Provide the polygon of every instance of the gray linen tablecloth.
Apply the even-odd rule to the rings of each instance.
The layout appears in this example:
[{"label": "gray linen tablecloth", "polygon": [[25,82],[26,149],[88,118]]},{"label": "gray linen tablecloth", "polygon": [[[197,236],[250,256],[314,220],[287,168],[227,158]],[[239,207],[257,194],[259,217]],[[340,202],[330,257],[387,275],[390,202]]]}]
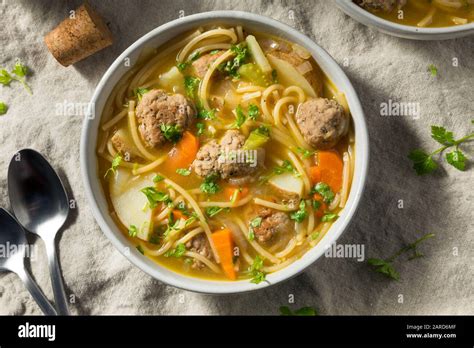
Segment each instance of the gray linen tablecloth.
[{"label": "gray linen tablecloth", "polygon": [[[10,106],[8,113],[0,118],[0,206],[9,207],[6,176],[9,160],[17,150],[28,146],[42,152],[58,170],[77,206],[59,242],[61,264],[68,293],[75,298],[70,310],[75,314],[279,314],[278,309],[294,296],[292,307],[313,306],[322,314],[474,314],[473,168],[460,172],[445,164],[435,175],[416,177],[406,156],[416,146],[435,150],[436,144],[430,137],[430,125],[444,125],[459,135],[473,131],[470,120],[474,118],[474,37],[448,41],[420,42],[391,37],[359,24],[339,11],[331,1],[91,1],[92,5],[107,19],[116,38],[114,45],[69,68],[62,68],[48,52],[42,37],[68,15],[68,11],[81,4],[77,1],[3,0],[0,4],[0,65],[11,66],[18,57],[32,69],[29,79],[33,90],[31,97],[18,85],[0,88],[0,99]],[[96,224],[84,195],[78,157],[82,115],[57,115],[59,103],[87,103],[104,71],[124,49],[148,31],[179,16],[218,9],[247,11],[268,16],[284,22],[306,34],[330,53],[343,68],[357,90],[366,114],[370,138],[370,169],[365,193],[356,216],[339,243],[364,245],[366,257],[385,257],[429,231],[437,236],[420,246],[426,257],[412,261],[400,260],[395,263],[401,274],[401,281],[392,281],[370,270],[366,263],[352,258],[322,258],[296,278],[262,291],[239,295],[213,296],[190,293],[161,284],[132,265],[111,244]],[[0,278],[0,314],[41,314],[39,309],[15,274],[1,273]],[[388,101],[420,103],[420,117],[384,117],[380,115],[380,104]],[[31,266],[33,274],[50,299],[52,294],[42,242],[36,241],[36,258]],[[431,63],[439,69],[435,78],[427,70]],[[464,147],[471,158],[474,154],[472,144]],[[457,58],[459,66],[452,66],[453,58]],[[398,208],[399,200],[403,200],[403,209]]]}]

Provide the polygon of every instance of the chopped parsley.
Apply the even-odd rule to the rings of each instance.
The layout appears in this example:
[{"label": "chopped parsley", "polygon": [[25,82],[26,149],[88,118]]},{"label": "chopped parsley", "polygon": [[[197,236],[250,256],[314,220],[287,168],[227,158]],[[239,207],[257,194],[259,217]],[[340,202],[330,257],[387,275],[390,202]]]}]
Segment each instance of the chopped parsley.
[{"label": "chopped parsley", "polygon": [[215,112],[216,114],[216,110],[212,109],[211,110],[207,110],[201,107],[197,109],[199,110],[198,111],[197,118],[205,120],[214,120],[216,117]]},{"label": "chopped parsley", "polygon": [[168,205],[168,204],[172,203],[172,201],[168,194],[158,191],[153,187],[146,187],[141,190],[142,193],[144,193],[148,200],[150,208],[154,209],[158,204],[160,202],[161,202]]},{"label": "chopped parsley", "polygon": [[191,170],[183,168],[178,168],[177,170],[176,168],[176,173],[183,176],[189,176],[191,174]]},{"label": "chopped parsley", "polygon": [[327,184],[323,182],[318,182],[313,188],[311,192],[312,193],[317,193],[321,195],[322,196],[325,203],[330,204],[333,200],[335,196],[334,192],[331,189],[328,184]]},{"label": "chopped parsley", "polygon": [[236,120],[232,126],[232,128],[240,128],[245,122],[247,118],[243,111],[243,110],[240,104],[236,107],[235,112]]},{"label": "chopped parsley", "polygon": [[190,63],[188,62],[181,62],[176,65],[179,71],[182,72],[184,71],[189,67]]},{"label": "chopped parsley", "polygon": [[178,244],[175,248],[168,251],[163,255],[166,257],[172,257],[179,258],[183,256],[186,251],[186,248],[184,244],[182,243]]},{"label": "chopped parsley", "polygon": [[175,143],[181,138],[182,134],[180,127],[177,125],[169,125],[161,124],[160,129],[162,133],[166,140],[170,141]]},{"label": "chopped parsley", "polygon": [[28,75],[29,69],[24,64],[17,60],[14,66],[10,73],[5,69],[0,69],[0,84],[5,86],[9,86],[12,81],[16,81],[20,82],[28,93],[32,94],[31,88],[29,86],[26,82],[26,76]]},{"label": "chopped parsley", "polygon": [[200,58],[201,54],[199,51],[197,51],[193,52],[189,57],[190,62],[191,61],[195,61]]},{"label": "chopped parsley", "polygon": [[297,147],[297,152],[299,153],[306,159],[312,156],[315,152],[316,151],[310,151],[306,149],[299,147]]},{"label": "chopped parsley", "polygon": [[0,115],[2,115],[6,114],[7,110],[8,110],[8,106],[3,102],[0,102]]},{"label": "chopped parsley", "polygon": [[262,283],[260,282],[265,281],[266,275],[261,269],[263,268],[263,258],[262,258],[258,255],[257,255],[254,260],[251,266],[249,267],[248,272],[252,278],[250,282],[257,284]]},{"label": "chopped parsley", "polygon": [[145,88],[144,88],[138,87],[140,88],[135,88],[133,91],[134,96],[138,98],[138,99],[140,102],[143,96],[143,95],[149,92],[149,89]]},{"label": "chopped parsley", "polygon": [[138,232],[138,228],[134,225],[130,225],[128,232],[129,232],[129,236],[132,237],[136,237]]},{"label": "chopped parsley", "polygon": [[197,99],[197,91],[200,83],[200,79],[196,77],[190,76],[185,76],[184,79],[185,91],[187,96],[192,99],[195,100]]},{"label": "chopped parsley", "polygon": [[200,185],[200,189],[203,193],[212,194],[216,194],[220,189],[219,185],[215,182],[218,178],[219,177],[215,174],[211,174],[205,178],[203,183]]},{"label": "chopped parsley", "polygon": [[200,122],[198,122],[197,124],[196,122],[197,134],[199,136],[201,135],[204,134],[205,128],[205,124]]},{"label": "chopped parsley", "polygon": [[163,181],[165,178],[165,177],[159,174],[156,174],[153,178],[153,182],[156,183]]},{"label": "chopped parsley", "polygon": [[428,67],[428,70],[431,74],[431,76],[436,77],[438,73],[438,70],[436,66],[432,64],[431,63]]},{"label": "chopped parsley", "polygon": [[111,173],[115,176],[116,172],[117,169],[120,165],[123,159],[121,155],[118,152],[114,157],[112,161],[111,166],[106,172],[104,176],[105,179],[107,177],[109,173]]},{"label": "chopped parsley", "polygon": [[334,220],[338,218],[338,215],[334,213],[326,213],[322,216],[321,221],[324,222],[329,222]]},{"label": "chopped parsley", "polygon": [[238,72],[239,67],[245,63],[249,56],[249,53],[245,43],[239,43],[241,44],[231,46],[231,49],[235,54],[234,58],[222,64],[218,68],[219,70],[226,73],[235,78],[240,78],[240,74]]},{"label": "chopped parsley", "polygon": [[308,216],[308,212],[306,210],[306,204],[305,200],[301,200],[299,206],[299,210],[294,212],[290,214],[290,219],[291,219],[299,223],[303,222],[306,217]]},{"label": "chopped parsley", "polygon": [[263,220],[262,217],[255,217],[254,219],[250,221],[249,236],[248,234],[249,240],[253,240],[255,239],[255,235],[254,228],[257,228],[261,226]]},{"label": "chopped parsley", "polygon": [[271,74],[272,78],[272,82],[275,84],[278,83],[278,75],[277,70],[273,69]]},{"label": "chopped parsley", "polygon": [[211,207],[206,208],[206,214],[211,218],[215,216],[221,212],[224,211],[230,211],[230,208],[225,208],[213,206]]},{"label": "chopped parsley", "polygon": [[248,108],[248,115],[249,119],[253,120],[257,120],[257,119],[260,115],[260,109],[254,104],[250,104]]}]

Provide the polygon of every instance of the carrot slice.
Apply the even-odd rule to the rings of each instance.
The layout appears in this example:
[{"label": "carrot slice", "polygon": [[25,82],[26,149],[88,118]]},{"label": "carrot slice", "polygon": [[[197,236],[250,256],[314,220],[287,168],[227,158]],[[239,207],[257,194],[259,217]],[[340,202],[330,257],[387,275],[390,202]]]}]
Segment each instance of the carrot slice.
[{"label": "carrot slice", "polygon": [[310,168],[310,176],[313,183],[323,182],[327,184],[331,187],[332,191],[336,193],[340,191],[342,187],[343,169],[343,163],[342,159],[339,154],[335,151],[330,150],[326,151],[321,150],[316,153],[317,166]]},{"label": "carrot slice", "polygon": [[189,218],[185,216],[182,212],[182,211],[175,209],[172,212],[173,218],[175,221],[181,219],[186,220]]},{"label": "carrot slice", "polygon": [[188,168],[194,160],[198,151],[199,147],[199,142],[198,138],[188,131],[186,131],[181,139],[171,151],[169,152],[167,161],[165,163],[168,168],[173,171],[179,168]]},{"label": "carrot slice", "polygon": [[233,249],[234,245],[231,230],[228,228],[216,231],[212,235],[212,239],[216,250],[221,262],[221,266],[224,272],[229,279],[234,280],[236,279],[236,273],[234,268],[233,257]]},{"label": "carrot slice", "polygon": [[226,186],[224,190],[224,195],[230,200],[231,200],[235,198],[236,201],[242,200],[241,199],[246,197],[250,190],[246,187],[240,187]]}]

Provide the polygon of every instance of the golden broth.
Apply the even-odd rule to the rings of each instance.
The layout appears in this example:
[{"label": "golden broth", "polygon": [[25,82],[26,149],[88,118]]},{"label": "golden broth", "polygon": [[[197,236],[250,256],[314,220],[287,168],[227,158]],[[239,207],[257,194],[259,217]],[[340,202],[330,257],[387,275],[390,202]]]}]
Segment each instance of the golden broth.
[{"label": "golden broth", "polygon": [[373,14],[389,21],[404,25],[423,27],[447,27],[474,22],[474,3],[469,3],[468,0],[460,0],[455,5],[447,6],[442,3],[454,3],[449,0],[408,0],[407,4],[400,9],[395,6],[390,12],[380,11],[369,11]]}]

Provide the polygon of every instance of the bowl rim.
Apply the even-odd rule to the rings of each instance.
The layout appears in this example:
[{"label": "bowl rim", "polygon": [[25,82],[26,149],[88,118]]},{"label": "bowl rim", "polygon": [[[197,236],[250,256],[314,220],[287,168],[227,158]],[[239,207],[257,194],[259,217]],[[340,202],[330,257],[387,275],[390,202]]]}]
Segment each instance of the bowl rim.
[{"label": "bowl rim", "polygon": [[[80,160],[85,194],[94,217],[102,231],[115,247],[120,252],[134,265],[157,280],[180,289],[207,294],[225,294],[246,292],[263,289],[289,279],[300,273],[322,256],[331,244],[335,243],[349,225],[361,201],[367,176],[369,160],[369,150],[368,133],[363,110],[359,99],[350,81],[341,68],[327,52],[308,37],[295,29],[274,19],[252,13],[240,11],[212,11],[195,14],[170,21],[152,30],[134,42],[118,56],[104,74],[96,87],[84,119],[80,145]],[[101,212],[97,196],[104,193],[97,193],[93,188],[98,182],[95,138],[91,144],[94,129],[97,133],[103,108],[96,114],[101,115],[94,118],[96,101],[110,96],[110,91],[105,94],[104,90],[109,79],[113,77],[119,66],[125,58],[135,51],[143,49],[148,40],[168,31],[176,31],[175,35],[179,35],[177,28],[185,27],[193,24],[197,26],[216,21],[241,21],[244,26],[259,26],[282,32],[288,37],[309,49],[311,53],[319,56],[316,60],[330,80],[339,79],[344,86],[338,85],[339,89],[343,90],[350,107],[356,135],[355,160],[355,168],[348,200],[341,216],[331,227],[319,243],[306,252],[302,257],[286,267],[267,276],[268,282],[253,284],[248,280],[230,281],[210,280],[188,276],[172,271],[141,255],[133,248],[132,252],[124,252],[130,245],[113,221]],[[326,70],[331,69],[331,74]],[[327,244],[321,244],[326,240]]]},{"label": "bowl rim", "polygon": [[408,34],[416,36],[427,36],[425,37],[450,34],[455,35],[453,37],[458,37],[457,35],[468,34],[472,31],[474,32],[474,23],[468,23],[460,25],[445,27],[421,28],[414,26],[405,25],[393,22],[390,21],[377,16],[355,4],[352,0],[336,0],[336,3],[344,12],[363,24],[367,24],[362,21],[364,19],[368,20],[371,24],[380,29],[396,34],[397,31],[404,34]]}]

